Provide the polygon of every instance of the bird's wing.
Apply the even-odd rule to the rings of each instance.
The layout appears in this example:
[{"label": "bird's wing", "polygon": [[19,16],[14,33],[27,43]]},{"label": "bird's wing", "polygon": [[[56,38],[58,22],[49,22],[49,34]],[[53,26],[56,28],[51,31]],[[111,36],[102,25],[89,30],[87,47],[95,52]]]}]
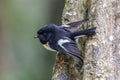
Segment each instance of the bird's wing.
[{"label": "bird's wing", "polygon": [[59,50],[57,51],[68,54],[69,55],[78,59],[83,63],[83,57],[81,53],[80,55],[80,52],[78,48],[76,43],[72,40],[68,38],[66,38],[58,40],[58,48]]},{"label": "bird's wing", "polygon": [[85,20],[73,22],[63,25],[62,26],[64,29],[69,31],[72,32],[78,31],[81,26],[89,22],[89,20],[87,19]]}]

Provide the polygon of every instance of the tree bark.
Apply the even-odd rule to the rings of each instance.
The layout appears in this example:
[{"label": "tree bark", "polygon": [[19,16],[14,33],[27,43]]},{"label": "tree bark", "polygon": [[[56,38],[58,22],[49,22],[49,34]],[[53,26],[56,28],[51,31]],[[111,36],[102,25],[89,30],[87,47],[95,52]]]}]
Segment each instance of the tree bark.
[{"label": "tree bark", "polygon": [[[85,57],[84,60],[84,64],[82,69],[80,69],[79,64],[79,63],[68,56],[66,55],[60,54],[56,56],[56,62],[53,71],[53,75],[52,80],[119,80],[120,78],[120,0],[66,0],[66,2],[63,13],[62,21],[63,25],[65,23],[72,22],[84,19],[86,14],[86,10],[88,10],[88,14],[90,22],[85,26],[82,27],[84,28],[88,28],[86,27],[92,26],[97,27],[96,31],[96,35],[92,37],[84,38],[83,38],[79,40],[80,44],[78,45],[81,51]],[[63,59],[69,63],[64,65],[59,65],[58,62],[60,62],[61,59]]]},{"label": "tree bark", "polygon": [[[120,58],[120,0],[99,0],[92,4],[91,3],[91,9],[92,7],[90,14],[95,16],[91,17],[95,19],[91,22],[94,24],[92,25],[97,27],[96,33],[97,31],[97,33],[94,40],[91,40],[87,41],[85,53],[85,58],[84,63],[85,61],[85,67],[83,80],[119,80],[120,78],[120,64],[119,66],[120,60],[119,62]],[[92,3],[92,1],[90,2]]]}]

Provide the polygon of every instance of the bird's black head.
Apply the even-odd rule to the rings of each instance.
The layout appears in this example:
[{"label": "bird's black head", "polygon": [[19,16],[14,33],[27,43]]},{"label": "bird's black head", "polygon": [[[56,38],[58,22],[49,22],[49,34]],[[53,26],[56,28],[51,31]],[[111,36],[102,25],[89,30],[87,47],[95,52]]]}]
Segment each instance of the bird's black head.
[{"label": "bird's black head", "polygon": [[39,39],[42,44],[46,44],[52,35],[54,34],[55,28],[56,25],[52,24],[48,24],[50,25],[47,25],[43,27],[37,31],[37,36],[34,38],[39,38]]}]

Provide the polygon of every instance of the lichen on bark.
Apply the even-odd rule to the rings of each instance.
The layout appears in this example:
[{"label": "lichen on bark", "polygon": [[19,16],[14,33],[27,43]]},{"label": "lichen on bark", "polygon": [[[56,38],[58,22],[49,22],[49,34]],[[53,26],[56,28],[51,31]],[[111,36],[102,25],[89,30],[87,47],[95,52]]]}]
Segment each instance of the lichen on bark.
[{"label": "lichen on bark", "polygon": [[118,0],[99,0],[98,2],[97,0],[95,4],[91,4],[92,6],[90,15],[91,14],[95,16],[92,16],[93,20],[92,19],[93,26],[97,27],[96,34],[94,41],[88,40],[86,44],[85,54],[85,58],[84,62],[85,64],[84,68],[85,67],[83,80],[118,80],[120,79],[119,70],[117,66],[119,63],[120,62],[115,59],[120,59],[120,57],[118,56],[120,53],[118,50],[118,49],[120,50],[119,44],[120,42],[120,36],[117,34],[120,34],[120,25],[118,25],[118,22],[120,22],[120,19],[117,23],[115,20],[116,15],[120,14],[120,1]]}]

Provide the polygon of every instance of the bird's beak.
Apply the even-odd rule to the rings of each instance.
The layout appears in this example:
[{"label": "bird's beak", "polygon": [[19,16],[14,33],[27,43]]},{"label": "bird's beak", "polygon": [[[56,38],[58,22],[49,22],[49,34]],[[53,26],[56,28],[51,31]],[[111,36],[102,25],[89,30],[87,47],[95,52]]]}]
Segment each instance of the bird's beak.
[{"label": "bird's beak", "polygon": [[33,37],[36,38],[34,39],[38,38],[38,35]]}]

